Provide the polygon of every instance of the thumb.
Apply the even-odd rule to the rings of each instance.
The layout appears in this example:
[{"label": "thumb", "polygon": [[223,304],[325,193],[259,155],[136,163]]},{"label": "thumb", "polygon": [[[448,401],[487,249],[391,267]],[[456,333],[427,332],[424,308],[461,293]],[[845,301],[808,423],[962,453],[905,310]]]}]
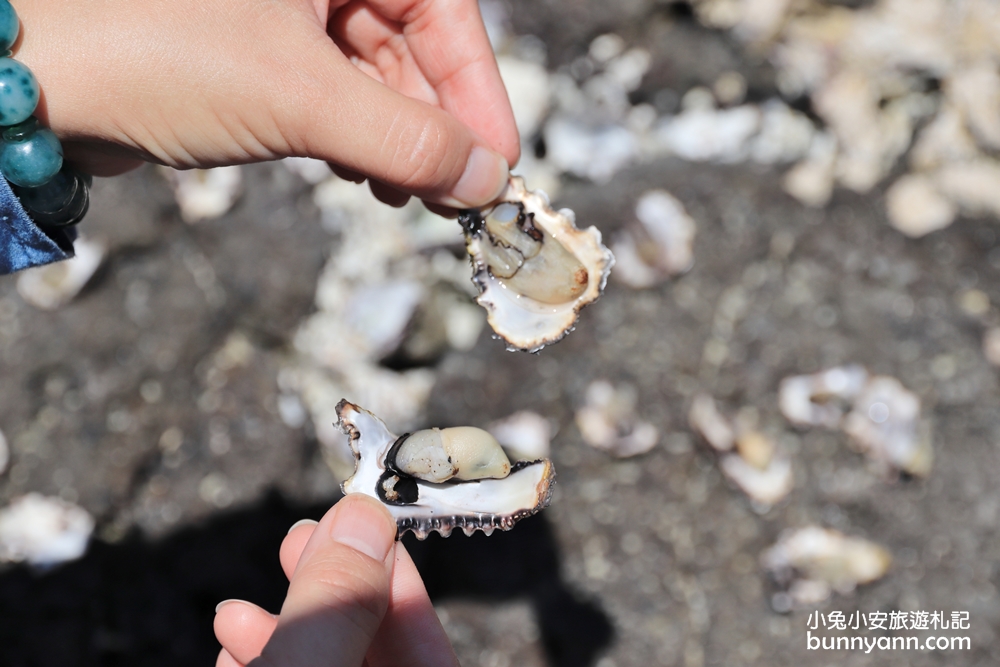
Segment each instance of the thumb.
[{"label": "thumb", "polygon": [[303,552],[295,571],[275,630],[260,656],[252,665],[279,665],[283,667],[309,667],[332,664],[359,667],[382,621],[388,606],[395,547],[396,524],[386,509],[375,500],[363,495],[349,495],[335,505],[317,525]]},{"label": "thumb", "polygon": [[308,156],[325,160],[427,201],[457,208],[481,207],[499,196],[507,182],[509,167],[506,159],[473,131],[446,111],[425,102],[408,97],[375,80],[355,67],[335,48],[323,61],[322,69],[317,73],[322,99],[316,100],[317,90],[303,92],[311,109],[303,135]]}]

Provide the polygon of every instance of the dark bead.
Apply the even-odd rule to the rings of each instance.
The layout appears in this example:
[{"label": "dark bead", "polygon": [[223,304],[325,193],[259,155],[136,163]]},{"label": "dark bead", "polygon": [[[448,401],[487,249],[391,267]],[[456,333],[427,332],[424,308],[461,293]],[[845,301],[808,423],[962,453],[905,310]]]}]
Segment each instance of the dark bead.
[{"label": "dark bead", "polygon": [[8,0],[0,0],[0,51],[9,50],[17,39],[20,25],[18,17],[15,10],[10,4]]},{"label": "dark bead", "polygon": [[49,181],[39,187],[23,187],[12,184],[12,188],[31,218],[40,226],[57,227],[73,225],[79,222],[85,215],[89,206],[89,187],[91,177],[65,166]]}]

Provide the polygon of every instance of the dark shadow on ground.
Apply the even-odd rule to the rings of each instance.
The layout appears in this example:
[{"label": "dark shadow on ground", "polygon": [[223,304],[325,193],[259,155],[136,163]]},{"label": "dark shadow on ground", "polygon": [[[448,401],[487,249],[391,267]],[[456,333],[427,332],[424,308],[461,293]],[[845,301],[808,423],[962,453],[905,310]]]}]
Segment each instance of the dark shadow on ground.
[{"label": "dark shadow on ground", "polygon": [[[148,666],[213,666],[219,649],[212,630],[215,605],[224,598],[250,599],[268,610],[278,610],[287,586],[278,562],[278,548],[290,525],[303,517],[319,518],[333,502],[303,507],[289,503],[273,493],[258,505],[215,517],[201,525],[184,529],[152,544],[135,534],[115,545],[94,542],[85,558],[42,575],[20,566],[0,573],[0,663],[3,667]],[[544,644],[552,667],[588,666],[611,640],[611,626],[606,616],[592,603],[580,602],[559,578],[558,555],[550,527],[541,516],[522,522],[514,532],[468,538],[458,533],[446,541],[435,536],[423,543],[405,540],[434,598],[460,597],[492,601],[529,597],[534,604]]]}]

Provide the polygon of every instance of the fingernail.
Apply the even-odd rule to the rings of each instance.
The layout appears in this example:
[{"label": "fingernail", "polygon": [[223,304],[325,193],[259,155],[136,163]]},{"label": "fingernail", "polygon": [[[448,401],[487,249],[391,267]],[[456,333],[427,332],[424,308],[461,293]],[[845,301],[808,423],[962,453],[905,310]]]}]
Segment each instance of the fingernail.
[{"label": "fingernail", "polygon": [[395,540],[396,527],[394,522],[388,519],[385,509],[374,500],[363,497],[349,497],[342,500],[334,519],[330,534],[333,540],[357,550],[381,562],[385,560]]},{"label": "fingernail", "polygon": [[288,535],[295,529],[300,526],[307,525],[317,525],[317,521],[310,519],[302,519],[293,524],[288,531]]},{"label": "fingernail", "polygon": [[509,175],[509,170],[506,160],[497,153],[477,145],[472,151],[463,174],[450,195],[441,202],[447,205],[462,208],[480,207],[496,199],[506,186]]},{"label": "fingernail", "polygon": [[228,604],[233,603],[241,603],[245,601],[237,599],[226,599],[217,604],[215,611],[216,615],[222,607]]}]

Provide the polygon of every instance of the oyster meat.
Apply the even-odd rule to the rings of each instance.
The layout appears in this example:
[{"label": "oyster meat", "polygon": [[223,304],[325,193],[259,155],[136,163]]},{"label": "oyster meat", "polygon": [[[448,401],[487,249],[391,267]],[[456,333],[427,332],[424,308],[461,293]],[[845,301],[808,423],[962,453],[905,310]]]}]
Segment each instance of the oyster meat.
[{"label": "oyster meat", "polygon": [[527,191],[521,177],[511,177],[507,188],[497,201],[489,207],[462,211],[459,220],[463,228],[474,271],[473,280],[480,293],[477,302],[488,310],[488,321],[492,328],[513,349],[536,351],[559,340],[571,330],[582,308],[596,300],[602,292],[614,260],[612,253],[602,244],[600,231],[593,226],[581,231],[576,227],[574,213],[568,209],[553,211],[546,195],[540,191]]},{"label": "oyster meat", "polygon": [[434,530],[447,537],[456,526],[470,536],[476,529],[490,535],[496,528],[508,530],[519,520],[536,513],[549,504],[555,475],[551,460],[510,462],[497,441],[486,431],[470,427],[427,429],[400,436],[393,435],[378,417],[344,399],[337,405],[338,425],[348,437],[356,462],[355,473],[341,485],[344,493],[363,493],[383,501],[397,522],[399,536],[409,529],[421,540]]}]

